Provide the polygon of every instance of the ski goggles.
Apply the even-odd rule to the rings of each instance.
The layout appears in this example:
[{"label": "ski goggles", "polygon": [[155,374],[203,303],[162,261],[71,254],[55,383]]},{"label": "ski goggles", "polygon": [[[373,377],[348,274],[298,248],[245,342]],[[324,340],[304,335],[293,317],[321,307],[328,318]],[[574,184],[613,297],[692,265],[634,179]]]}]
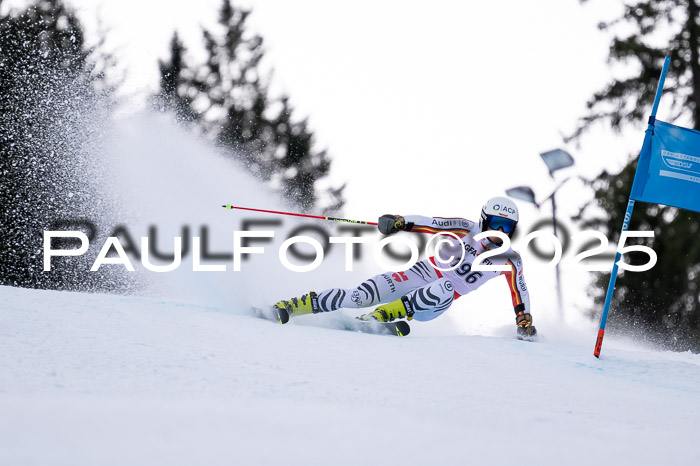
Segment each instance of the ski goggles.
[{"label": "ski goggles", "polygon": [[496,216],[491,216],[488,223],[488,227],[494,230],[502,229],[504,233],[509,233],[513,231],[515,227],[516,222],[514,220],[502,217]]}]

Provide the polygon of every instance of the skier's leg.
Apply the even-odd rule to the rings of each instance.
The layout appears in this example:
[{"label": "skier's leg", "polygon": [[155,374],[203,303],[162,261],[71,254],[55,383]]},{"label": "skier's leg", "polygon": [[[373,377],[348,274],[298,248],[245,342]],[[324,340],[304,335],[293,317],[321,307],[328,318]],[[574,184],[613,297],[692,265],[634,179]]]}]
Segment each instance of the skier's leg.
[{"label": "skier's leg", "polygon": [[454,300],[454,288],[452,282],[448,279],[443,277],[429,285],[410,292],[406,297],[413,311],[413,319],[420,321],[426,321],[434,319],[443,313],[450,307]]},{"label": "skier's leg", "polygon": [[417,263],[408,270],[399,272],[388,272],[377,275],[365,281],[354,289],[332,288],[318,293],[319,307],[322,312],[332,311],[342,308],[363,308],[393,301],[413,290],[422,287],[438,278],[428,259]]},{"label": "skier's leg", "polygon": [[439,316],[449,308],[454,299],[454,290],[452,282],[447,278],[443,277],[433,282],[409,292],[405,295],[389,303],[379,306],[373,311],[360,317],[363,320],[375,319],[384,322],[388,322],[405,317],[423,321],[431,320]]},{"label": "skier's leg", "polygon": [[438,279],[437,274],[428,260],[424,260],[417,263],[408,270],[400,272],[389,272],[377,275],[365,281],[355,288],[333,288],[325,290],[319,293],[311,292],[300,297],[278,302],[272,307],[279,307],[286,310],[290,316],[296,316],[313,313],[334,311],[340,308],[359,308],[373,306],[383,303],[392,302],[411,291]]}]

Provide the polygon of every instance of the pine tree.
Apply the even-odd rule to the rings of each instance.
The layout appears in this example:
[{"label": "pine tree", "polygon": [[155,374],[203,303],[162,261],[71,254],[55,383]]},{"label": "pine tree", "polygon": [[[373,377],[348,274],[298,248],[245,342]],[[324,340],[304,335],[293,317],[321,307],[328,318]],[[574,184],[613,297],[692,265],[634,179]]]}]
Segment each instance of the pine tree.
[{"label": "pine tree", "polygon": [[625,8],[622,17],[608,22],[601,22],[598,27],[603,31],[614,31],[619,28],[626,32],[615,35],[609,49],[609,62],[625,64],[627,69],[634,70],[633,74],[625,78],[613,80],[605,89],[594,94],[587,104],[589,112],[581,121],[572,137],[578,137],[595,121],[608,120],[614,130],[620,130],[625,124],[633,124],[645,121],[654,98],[657,84],[666,55],[671,58],[670,70],[664,91],[664,101],[671,99],[670,122],[685,117],[692,121],[695,129],[700,129],[700,30],[698,20],[700,11],[696,0],[623,1]]},{"label": "pine tree", "polygon": [[[671,57],[671,64],[663,95],[664,104],[670,104],[670,114],[665,121],[690,120],[694,129],[700,129],[700,20],[697,0],[649,1],[624,2],[625,8],[622,17],[598,25],[601,30],[626,32],[616,34],[610,46],[609,61],[613,64],[622,63],[635,72],[630,76],[615,80],[591,98],[588,104],[589,113],[582,119],[571,139],[579,138],[594,122],[606,121],[618,132],[626,125],[645,123],[653,102],[665,55]],[[612,305],[611,322],[613,328],[638,328],[645,331],[651,339],[674,348],[700,350],[700,302],[697,278],[700,273],[700,247],[695,244],[700,224],[700,214],[654,204],[637,203],[629,230],[654,230],[655,238],[650,245],[658,254],[658,263],[649,271],[641,273],[625,273],[618,278]],[[617,243],[636,166],[637,154],[633,154],[630,162],[617,174],[603,173],[591,183],[595,191],[595,201],[608,213],[607,228],[611,241]],[[601,311],[610,274],[597,274],[593,290],[597,311]],[[640,130],[640,148],[643,135]]]},{"label": "pine tree", "polygon": [[91,50],[85,46],[81,25],[73,13],[59,0],[35,0],[28,8],[0,15],[0,172],[2,179],[0,186],[0,284],[16,286],[67,289],[109,289],[117,283],[112,280],[101,280],[102,273],[90,274],[84,258],[67,261],[55,260],[51,272],[43,272],[43,231],[51,229],[56,221],[89,215],[91,206],[100,202],[82,181],[91,175],[79,172],[86,153],[83,146],[89,141],[99,138],[89,121],[98,105],[98,97],[93,85],[104,73],[88,60]]},{"label": "pine tree", "polygon": [[[170,60],[161,63],[161,95],[169,95],[171,100],[187,106],[187,111],[195,119],[200,130],[246,167],[248,171],[280,192],[290,201],[308,211],[318,205],[316,182],[329,174],[330,160],[327,152],[315,148],[313,135],[306,120],[297,119],[286,95],[275,99],[270,97],[269,78],[262,77],[261,62],[264,57],[263,38],[249,32],[246,23],[250,11],[233,6],[229,0],[224,0],[219,14],[218,33],[205,29],[203,35],[207,59],[201,66],[187,65],[180,59],[183,46],[171,47]],[[325,193],[326,211],[339,209],[343,205],[341,188],[331,188]]]},{"label": "pine tree", "polygon": [[174,33],[170,43],[170,60],[166,62],[159,60],[159,66],[161,71],[160,86],[160,93],[155,96],[155,105],[162,111],[168,110],[173,112],[179,121],[186,124],[196,121],[198,116],[191,108],[191,102],[194,94],[192,89],[181,89],[186,83],[188,78],[182,77],[187,75],[188,69],[185,59],[186,49],[176,33]]}]

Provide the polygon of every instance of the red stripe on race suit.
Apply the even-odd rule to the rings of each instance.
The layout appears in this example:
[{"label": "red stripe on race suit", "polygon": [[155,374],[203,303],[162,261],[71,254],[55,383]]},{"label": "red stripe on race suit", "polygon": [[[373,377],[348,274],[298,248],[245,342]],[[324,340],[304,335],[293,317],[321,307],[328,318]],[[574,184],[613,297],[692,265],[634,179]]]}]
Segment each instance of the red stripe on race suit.
[{"label": "red stripe on race suit", "polygon": [[411,232],[430,233],[430,234],[443,233],[451,233],[461,238],[465,236],[471,232],[469,230],[457,229],[444,230],[421,226],[418,227],[414,226],[411,230]]},{"label": "red stripe on race suit", "polygon": [[511,271],[504,271],[500,274],[505,275],[510,289],[512,301],[514,307],[522,303],[522,298],[518,289],[515,281],[516,273],[514,273],[516,269],[512,262],[508,259],[507,264],[511,266]]}]

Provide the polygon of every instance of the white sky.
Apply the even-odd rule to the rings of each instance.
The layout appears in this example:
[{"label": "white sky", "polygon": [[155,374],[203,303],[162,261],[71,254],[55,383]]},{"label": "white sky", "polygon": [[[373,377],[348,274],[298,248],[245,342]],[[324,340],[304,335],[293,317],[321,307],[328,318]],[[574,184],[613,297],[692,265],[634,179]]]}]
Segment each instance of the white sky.
[{"label": "white sky", "polygon": [[[563,145],[562,134],[571,131],[589,96],[612,78],[606,64],[608,37],[595,28],[600,19],[616,15],[619,6],[600,0],[581,6],[578,0],[475,2],[397,2],[358,1],[347,3],[319,1],[249,0],[238,3],[252,8],[249,26],[266,40],[267,64],[275,68],[274,87],[290,95],[298,116],[308,116],[319,146],[327,148],[333,159],[333,182],[347,181],[345,217],[371,219],[378,211],[476,217],[483,200],[517,184],[531,184],[540,198],[546,197],[554,186],[538,153],[557,147],[567,148],[577,161],[574,173],[592,177],[603,168],[618,169],[641,144],[641,132],[624,139],[602,128],[583,139],[581,148]],[[127,73],[127,89],[134,92],[134,110],[143,102],[137,97],[156,88],[158,81],[157,59],[165,58],[171,35],[176,28],[194,56],[201,45],[200,27],[215,22],[221,0],[191,2],[155,0],[70,0],[90,28],[98,16],[111,33],[109,42]],[[574,203],[581,194],[580,186],[572,183],[560,191],[564,201],[569,193]],[[575,212],[561,200],[562,213]]]},{"label": "white sky", "polygon": [[[558,179],[578,175],[593,177],[603,169],[619,170],[642,145],[642,128],[617,135],[602,125],[583,138],[580,147],[563,145],[562,134],[569,133],[585,110],[585,101],[613,77],[606,63],[610,36],[597,30],[596,23],[619,15],[619,2],[592,0],[581,6],[579,0],[432,2],[400,1],[247,0],[233,3],[252,8],[248,26],[265,39],[268,65],[274,67],[274,89],[288,93],[299,117],[308,116],[319,146],[327,148],[333,160],[332,180],[337,184],[347,181],[345,217],[371,221],[384,212],[477,218],[484,200],[522,183],[532,186],[540,200],[548,195],[555,186],[538,154],[559,146],[573,154],[577,165],[558,174]],[[211,26],[217,18],[221,0],[177,1],[155,0],[69,0],[89,30],[95,31],[98,16],[109,32],[109,44],[127,73],[127,90],[132,94],[133,111],[140,110],[144,96],[158,88],[158,59],[167,58],[168,42],[176,29],[193,56],[201,49],[201,26]],[[557,198],[562,219],[574,213],[591,195],[575,180],[564,186]],[[552,215],[548,205],[540,212],[520,201],[522,222]],[[580,282],[574,285],[579,292],[584,288]]]},{"label": "white sky", "polygon": [[[527,182],[544,198],[551,183],[538,153],[556,147],[567,147],[576,159],[578,172],[591,177],[605,167],[617,168],[641,144],[641,136],[633,134],[629,143],[604,132],[585,138],[581,148],[563,146],[561,134],[569,131],[584,112],[585,100],[611,78],[605,62],[609,37],[595,29],[597,22],[618,12],[613,2],[593,1],[583,7],[578,0],[475,2],[393,2],[361,1],[346,3],[316,1],[250,0],[238,3],[251,7],[250,28],[265,38],[268,62],[275,70],[274,86],[290,95],[299,116],[308,116],[320,147],[328,148],[334,161],[333,178],[348,181],[346,215],[364,217],[369,206],[395,212],[419,211],[439,215],[470,215],[490,193],[500,194],[504,188]],[[220,0],[185,2],[154,0],[70,0],[89,27],[94,28],[98,16],[108,30],[108,43],[127,72],[127,90],[144,93],[154,90],[158,83],[157,59],[165,58],[170,37],[176,28],[194,56],[201,44],[200,26],[211,26],[219,12]],[[141,105],[141,99],[133,98],[135,109]]]}]

